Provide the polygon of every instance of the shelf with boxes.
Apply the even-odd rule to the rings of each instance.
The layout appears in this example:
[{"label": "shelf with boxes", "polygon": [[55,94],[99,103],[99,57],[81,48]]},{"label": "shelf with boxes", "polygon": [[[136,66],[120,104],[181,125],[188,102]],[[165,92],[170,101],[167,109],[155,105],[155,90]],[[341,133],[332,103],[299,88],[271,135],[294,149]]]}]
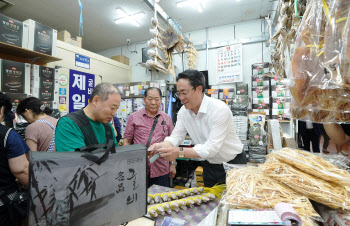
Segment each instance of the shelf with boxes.
[{"label": "shelf with boxes", "polygon": [[241,140],[247,140],[248,124],[248,116],[247,118],[248,112],[249,101],[248,90],[248,85],[243,83],[236,83],[235,88],[217,89],[212,88],[207,90],[208,95],[213,98],[219,99],[227,104],[231,110],[233,115],[233,120],[238,138]]},{"label": "shelf with boxes", "polygon": [[53,68],[48,67],[39,65],[33,65],[26,63],[19,62],[2,59],[0,59],[0,83],[1,91],[5,93],[20,94],[18,95],[24,94],[28,96],[29,95],[36,97],[45,102],[51,107],[57,107],[58,95],[58,85],[57,70]]},{"label": "shelf with boxes", "polygon": [[56,49],[57,31],[33,20],[27,20],[23,22],[17,20],[6,16],[0,13],[0,58],[25,63],[35,63],[40,65],[44,65],[50,62],[62,60],[56,57]]},{"label": "shelf with boxes", "polygon": [[119,118],[121,125],[121,133],[123,138],[129,116],[133,113],[145,107],[144,100],[143,101],[144,94],[146,89],[150,87],[155,87],[160,89],[162,94],[162,102],[160,108],[164,113],[167,109],[167,103],[169,92],[169,85],[167,80],[155,80],[151,81],[147,81],[126,83],[120,83],[114,84],[120,91],[122,94],[122,98],[120,106],[117,112],[117,117]]},{"label": "shelf with boxes", "polygon": [[257,63],[252,65],[252,78],[251,82],[252,100],[252,111],[255,112],[265,112],[268,119],[271,117],[271,108],[270,103],[271,91],[270,86],[271,88],[271,78],[267,75],[270,75],[270,64],[266,62],[264,63]]},{"label": "shelf with boxes", "polygon": [[25,63],[35,63],[39,65],[45,65],[48,63],[62,60],[62,59],[55,57],[42,53],[30,50],[16,46],[11,45],[6,43],[0,42],[0,58],[9,60],[22,62]]},{"label": "shelf with boxes", "polygon": [[53,108],[57,108],[58,90],[58,80],[56,76],[57,70],[53,68],[46,67],[47,63],[62,60],[56,57],[56,51],[57,31],[54,29],[30,19],[22,22],[1,14],[0,15],[0,85],[1,91],[6,93],[18,102],[18,100],[23,99],[28,96],[33,96],[38,98],[44,102],[44,104]]}]

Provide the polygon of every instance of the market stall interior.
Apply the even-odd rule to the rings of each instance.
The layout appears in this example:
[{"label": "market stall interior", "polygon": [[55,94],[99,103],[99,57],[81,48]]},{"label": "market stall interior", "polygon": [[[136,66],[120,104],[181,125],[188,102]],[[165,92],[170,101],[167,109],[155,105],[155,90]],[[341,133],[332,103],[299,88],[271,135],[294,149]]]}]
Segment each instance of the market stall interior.
[{"label": "market stall interior", "polygon": [[55,1],[27,0],[0,0],[0,226],[36,225],[155,225],[159,226],[178,225],[281,225],[332,226],[349,225],[350,219],[350,0],[233,0],[229,1],[197,0],[132,0],[98,1],[68,0]]}]

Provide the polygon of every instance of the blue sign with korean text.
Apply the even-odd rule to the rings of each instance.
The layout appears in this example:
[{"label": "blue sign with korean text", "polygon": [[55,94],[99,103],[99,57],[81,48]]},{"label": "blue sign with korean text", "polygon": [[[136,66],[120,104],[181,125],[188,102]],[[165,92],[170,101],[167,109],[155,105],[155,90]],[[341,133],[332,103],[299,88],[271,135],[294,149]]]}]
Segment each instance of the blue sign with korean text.
[{"label": "blue sign with korean text", "polygon": [[90,96],[91,95],[95,85],[95,75],[78,71],[74,70],[70,70],[69,85],[69,113],[79,110],[84,107],[88,104],[88,100]]},{"label": "blue sign with korean text", "polygon": [[82,55],[76,54],[75,55],[75,66],[78,67],[84,68],[86,69],[90,69],[90,58]]}]

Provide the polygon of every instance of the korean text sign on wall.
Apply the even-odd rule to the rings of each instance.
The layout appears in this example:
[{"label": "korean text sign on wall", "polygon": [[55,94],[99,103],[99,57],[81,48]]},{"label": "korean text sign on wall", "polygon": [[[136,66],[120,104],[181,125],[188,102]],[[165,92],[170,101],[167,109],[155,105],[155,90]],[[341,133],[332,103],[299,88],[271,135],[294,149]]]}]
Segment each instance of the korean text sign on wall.
[{"label": "korean text sign on wall", "polygon": [[69,112],[73,112],[79,110],[84,107],[88,104],[88,100],[90,96],[91,95],[95,85],[95,75],[78,71],[74,70],[70,70],[69,87]]}]

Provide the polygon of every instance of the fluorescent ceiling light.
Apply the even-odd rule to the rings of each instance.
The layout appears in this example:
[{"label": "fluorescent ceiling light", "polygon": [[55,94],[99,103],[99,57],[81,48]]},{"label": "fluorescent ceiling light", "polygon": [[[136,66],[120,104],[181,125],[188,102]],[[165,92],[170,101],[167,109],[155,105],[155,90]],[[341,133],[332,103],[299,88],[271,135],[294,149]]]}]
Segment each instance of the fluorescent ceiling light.
[{"label": "fluorescent ceiling light", "polygon": [[196,9],[200,12],[202,12],[206,5],[206,0],[184,0],[180,2],[177,2],[177,7],[182,7],[191,6],[191,7]]},{"label": "fluorescent ceiling light", "polygon": [[140,25],[138,21],[139,20],[145,15],[143,12],[132,15],[130,15],[126,14],[123,10],[119,9],[116,10],[120,18],[115,20],[115,22],[116,24],[127,23],[131,24],[135,26],[139,27]]}]

